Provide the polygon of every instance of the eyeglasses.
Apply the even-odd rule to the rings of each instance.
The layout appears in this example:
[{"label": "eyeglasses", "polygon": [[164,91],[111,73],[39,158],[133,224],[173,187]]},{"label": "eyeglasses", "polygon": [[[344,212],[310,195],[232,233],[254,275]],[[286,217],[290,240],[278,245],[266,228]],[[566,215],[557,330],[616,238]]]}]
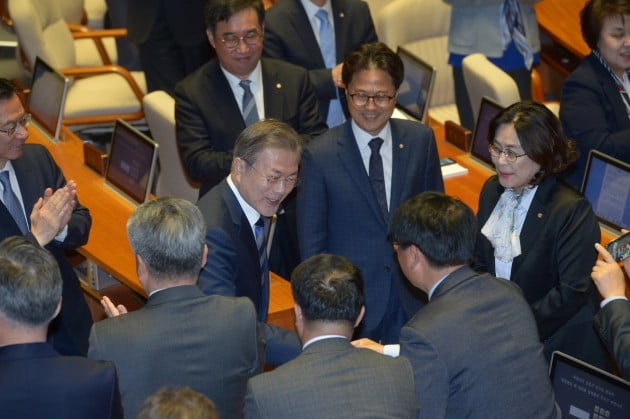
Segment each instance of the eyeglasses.
[{"label": "eyeglasses", "polygon": [[394,97],[394,96],[385,95],[381,94],[375,95],[368,95],[364,93],[357,93],[353,94],[349,94],[352,101],[356,106],[366,106],[370,99],[374,102],[374,104],[380,107],[384,107],[388,105]]},{"label": "eyeglasses", "polygon": [[32,118],[30,113],[26,113],[16,122],[11,123],[8,128],[4,129],[0,129],[0,132],[5,133],[10,137],[13,137],[17,131],[20,125],[21,126],[25,128],[30,124]]},{"label": "eyeglasses", "polygon": [[248,160],[243,159],[255,172],[266,180],[268,186],[273,186],[281,182],[287,187],[293,188],[299,184],[299,176],[295,175],[283,177],[272,175],[266,175],[257,170]]},{"label": "eyeglasses", "polygon": [[242,40],[246,45],[251,46],[257,45],[262,37],[262,33],[255,31],[249,31],[243,36],[239,36],[231,34],[225,35],[221,38],[221,40],[225,47],[229,49],[236,49]]},{"label": "eyeglasses", "polygon": [[520,154],[520,155],[515,153],[509,149],[505,150],[498,147],[492,143],[487,147],[492,157],[499,159],[500,155],[502,154],[508,162],[512,163],[516,162],[518,158],[526,155],[526,153]]}]

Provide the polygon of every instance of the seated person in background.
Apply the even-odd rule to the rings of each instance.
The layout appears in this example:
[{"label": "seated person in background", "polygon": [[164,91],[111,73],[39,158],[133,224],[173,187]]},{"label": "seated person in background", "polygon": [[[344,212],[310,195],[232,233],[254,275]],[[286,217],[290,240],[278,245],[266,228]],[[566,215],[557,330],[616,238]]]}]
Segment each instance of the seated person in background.
[{"label": "seated person in background", "polygon": [[[293,189],[298,179],[298,169],[302,147],[301,140],[295,130],[285,123],[273,120],[261,120],[246,128],[238,137],[235,143],[231,174],[202,197],[197,204],[203,215],[207,226],[206,241],[209,251],[207,263],[201,272],[198,285],[205,294],[216,294],[234,296],[247,296],[254,304],[265,339],[266,361],[274,366],[297,356],[300,350],[299,340],[296,334],[266,324],[270,296],[269,269],[267,255],[267,242],[270,226],[270,217],[274,215],[282,202]],[[282,346],[276,348],[276,343]]]},{"label": "seated person in background", "polygon": [[497,173],[486,181],[479,196],[478,220],[480,229],[476,249],[475,269],[513,282],[520,287],[534,314],[540,338],[544,343],[545,356],[549,360],[553,351],[558,350],[604,369],[609,369],[608,355],[592,326],[592,319],[597,310],[597,294],[590,279],[590,273],[597,256],[591,244],[600,241],[600,227],[591,206],[587,200],[556,177],[576,158],[575,144],[565,136],[560,121],[548,108],[536,102],[520,102],[507,107],[492,121],[488,137],[490,154]]},{"label": "seated person in background", "polygon": [[533,316],[518,287],[513,283],[496,278],[488,274],[477,274],[468,265],[472,259],[477,229],[475,217],[471,209],[457,199],[436,192],[425,192],[403,203],[396,211],[392,220],[391,235],[401,268],[411,284],[429,294],[429,303],[414,316],[401,331],[400,345],[381,346],[365,340],[354,342],[358,346],[368,346],[378,351],[395,355],[398,351],[410,360],[414,370],[416,393],[420,406],[420,418],[499,418],[524,419],[560,418],[560,411],[556,409],[555,402]]},{"label": "seated person in background", "polygon": [[164,386],[187,386],[214,400],[223,419],[240,418],[247,379],[262,370],[262,341],[258,332],[254,307],[248,299],[217,296],[205,296],[196,286],[199,270],[205,263],[208,250],[204,242],[205,227],[201,213],[193,204],[185,200],[173,198],[163,198],[140,205],[131,216],[127,224],[127,230],[137,264],[138,279],[149,296],[147,304],[139,310],[128,313],[124,306],[114,306],[106,296],[102,301],[109,318],[94,324],[90,336],[89,358],[114,361],[118,370],[125,417],[135,418],[146,398]]},{"label": "seated person in background", "polygon": [[0,192],[0,240],[13,235],[30,236],[52,253],[59,266],[63,283],[62,294],[64,303],[59,314],[52,322],[48,330],[48,340],[58,352],[64,355],[86,355],[90,328],[92,320],[76,274],[66,258],[64,250],[75,249],[87,243],[91,224],[89,210],[78,203],[76,195],[77,184],[72,180],[67,182],[49,152],[41,145],[25,143],[29,136],[27,127],[32,117],[26,112],[12,82],[0,77]]},{"label": "seated person in background", "polygon": [[301,354],[295,359],[272,371],[253,378],[249,381],[245,407],[245,418],[322,418],[341,417],[345,414],[352,417],[415,418],[418,414],[418,405],[414,393],[413,372],[409,362],[406,358],[392,359],[375,353],[366,349],[354,348],[349,341],[365,312],[363,293],[363,283],[360,270],[348,260],[340,256],[321,254],[312,257],[301,263],[294,271],[291,278],[297,329],[304,346]]},{"label": "seated person in background", "polygon": [[206,397],[188,387],[181,387],[177,388],[169,387],[164,387],[156,392],[155,394],[146,399],[136,419],[219,419],[218,413],[213,402]]},{"label": "seated person in background", "polygon": [[[598,243],[594,245],[602,257],[593,267],[591,276],[601,295],[604,299],[601,303],[601,309],[594,319],[595,326],[609,351],[613,355],[622,376],[630,380],[630,305],[625,295],[626,283],[622,270],[605,248]],[[626,258],[623,263],[626,274],[630,275],[630,258]]]},{"label": "seated person in background", "polygon": [[630,2],[623,0],[588,0],[581,14],[581,27],[584,40],[592,50],[591,54],[585,57],[577,68],[566,80],[563,86],[561,98],[560,117],[567,135],[576,140],[580,155],[574,166],[567,171],[567,181],[578,189],[583,179],[589,151],[595,149],[610,155],[624,162],[630,162],[630,79],[628,70],[630,63]]},{"label": "seated person in background", "polygon": [[[213,60],[185,79],[176,86],[175,110],[177,141],[182,159],[190,178],[201,183],[199,198],[220,182],[231,172],[233,143],[244,128],[259,120],[273,118],[287,123],[307,140],[311,137],[323,133],[327,128],[319,112],[317,99],[305,69],[280,61],[261,57],[263,45],[265,11],[260,0],[209,0],[206,9],[207,37],[216,51],[217,59]],[[293,194],[279,211],[275,226],[275,238],[270,256],[270,268],[279,275],[288,277],[299,260],[295,221],[295,199]]]},{"label": "seated person in background", "polygon": [[298,240],[303,260],[318,253],[339,254],[349,259],[361,269],[365,283],[366,315],[362,324],[356,330],[357,335],[386,343],[397,343],[400,329],[425,301],[426,297],[408,285],[400,273],[387,236],[390,216],[401,202],[425,190],[444,191],[437,150],[432,130],[421,123],[391,118],[404,71],[401,59],[383,43],[364,44],[346,56],[343,65],[343,76],[351,119],[313,140],[306,148],[301,166],[301,183],[298,189]]},{"label": "seated person in background", "polygon": [[343,104],[347,101],[339,88],[344,87],[342,80],[342,70],[344,57],[364,43],[372,43],[378,40],[368,6],[364,1],[356,0],[283,0],[278,2],[269,10],[265,28],[264,51],[265,56],[283,60],[305,68],[314,87],[319,103],[320,112],[331,128],[344,122]]},{"label": "seated person in background", "polygon": [[442,0],[452,6],[450,27],[448,43],[449,61],[453,71],[455,95],[461,126],[473,130],[476,116],[473,112],[463,76],[462,61],[468,55],[475,53],[482,53],[494,64],[510,75],[517,84],[521,100],[531,99],[531,69],[539,60],[540,41],[538,24],[534,4],[541,0]]},{"label": "seated person in background", "polygon": [[69,419],[100,418],[105,419],[122,418],[122,409],[115,366],[110,362],[90,360],[74,356],[62,356],[46,343],[47,329],[52,319],[59,313],[62,302],[62,281],[58,265],[50,253],[23,237],[10,237],[0,242],[0,418],[40,418],[51,417]]}]

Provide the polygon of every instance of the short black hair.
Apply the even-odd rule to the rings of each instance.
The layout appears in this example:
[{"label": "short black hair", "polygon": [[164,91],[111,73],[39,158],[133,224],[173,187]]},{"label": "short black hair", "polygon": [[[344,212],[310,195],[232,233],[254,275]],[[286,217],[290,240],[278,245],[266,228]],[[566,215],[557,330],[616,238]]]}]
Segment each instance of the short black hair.
[{"label": "short black hair", "polygon": [[580,20],[582,35],[585,42],[592,50],[598,49],[598,44],[604,20],[611,17],[619,17],[623,20],[625,15],[630,15],[630,0],[590,0],[585,5],[580,14]]},{"label": "short black hair", "polygon": [[414,245],[424,254],[432,267],[439,268],[469,264],[472,260],[477,232],[477,220],[472,210],[465,204],[458,199],[438,192],[424,192],[409,199],[397,208],[392,219],[390,231],[390,239],[404,248]]},{"label": "short black hair", "polygon": [[291,283],[294,300],[300,307],[306,321],[348,321],[354,326],[364,304],[364,286],[361,271],[347,259],[341,256],[328,254],[320,254],[308,258],[296,267],[291,276]]},{"label": "short black hair", "polygon": [[205,7],[205,22],[207,29],[214,33],[218,22],[230,20],[229,19],[234,15],[249,8],[253,8],[257,14],[260,26],[264,25],[265,10],[261,0],[208,0]]},{"label": "short black hair", "polygon": [[390,75],[393,85],[397,91],[400,86],[404,77],[404,66],[399,56],[385,44],[380,42],[361,45],[355,50],[347,54],[344,60],[342,70],[342,80],[347,87],[350,84],[355,74],[363,70],[376,69],[381,70]]},{"label": "short black hair", "polygon": [[9,99],[15,94],[17,94],[17,89],[13,82],[5,78],[0,78],[0,100],[4,100]]}]

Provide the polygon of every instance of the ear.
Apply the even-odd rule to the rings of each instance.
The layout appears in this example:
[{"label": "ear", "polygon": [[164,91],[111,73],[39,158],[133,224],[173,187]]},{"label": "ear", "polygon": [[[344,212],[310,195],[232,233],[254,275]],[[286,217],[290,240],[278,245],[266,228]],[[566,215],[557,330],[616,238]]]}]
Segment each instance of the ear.
[{"label": "ear", "polygon": [[207,244],[204,244],[203,252],[202,257],[201,269],[202,268],[206,265],[207,261],[208,253],[208,248]]},{"label": "ear", "polygon": [[54,319],[59,315],[62,305],[62,298],[61,298],[57,305],[57,306],[53,315],[50,320],[52,321]]},{"label": "ear", "polygon": [[148,268],[146,263],[140,255],[136,254],[135,253],[136,261],[136,269],[138,278],[142,286],[146,289],[146,282],[149,276],[148,272]]},{"label": "ear", "polygon": [[206,35],[211,46],[216,49],[214,35],[210,29],[208,29],[210,28],[206,29]]},{"label": "ear", "polygon": [[361,321],[362,321],[365,314],[365,306],[362,306],[359,314],[355,322],[354,327],[357,328]]}]

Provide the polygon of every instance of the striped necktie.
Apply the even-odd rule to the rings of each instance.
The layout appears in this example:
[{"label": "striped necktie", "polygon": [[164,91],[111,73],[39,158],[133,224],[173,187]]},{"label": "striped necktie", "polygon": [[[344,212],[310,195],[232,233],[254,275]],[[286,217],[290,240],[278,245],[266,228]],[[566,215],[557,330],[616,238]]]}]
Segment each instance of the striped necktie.
[{"label": "striped necktie", "polygon": [[13,191],[11,185],[8,171],[0,172],[0,182],[3,187],[3,201],[5,206],[17,224],[22,234],[26,234],[29,230],[21,203]]},{"label": "striped necktie", "polygon": [[259,257],[259,262],[261,269],[261,288],[262,292],[261,299],[261,303],[259,308],[258,319],[263,322],[267,319],[267,315],[269,300],[269,271],[266,246],[266,239],[265,234],[267,221],[266,223],[265,217],[261,216],[255,224],[255,239]]},{"label": "striped necktie", "polygon": [[255,100],[250,87],[251,81],[249,80],[241,80],[239,83],[240,87],[244,90],[242,101],[242,114],[246,127],[258,121],[259,119]]},{"label": "striped necktie", "polygon": [[[328,19],[328,12],[324,9],[319,9],[314,16],[320,21],[319,34],[319,45],[326,67],[332,69],[336,64],[336,50],[333,30]],[[336,98],[330,100],[329,108],[327,118],[327,126],[332,127],[338,125],[344,122],[345,118],[343,112],[340,101]]]}]

